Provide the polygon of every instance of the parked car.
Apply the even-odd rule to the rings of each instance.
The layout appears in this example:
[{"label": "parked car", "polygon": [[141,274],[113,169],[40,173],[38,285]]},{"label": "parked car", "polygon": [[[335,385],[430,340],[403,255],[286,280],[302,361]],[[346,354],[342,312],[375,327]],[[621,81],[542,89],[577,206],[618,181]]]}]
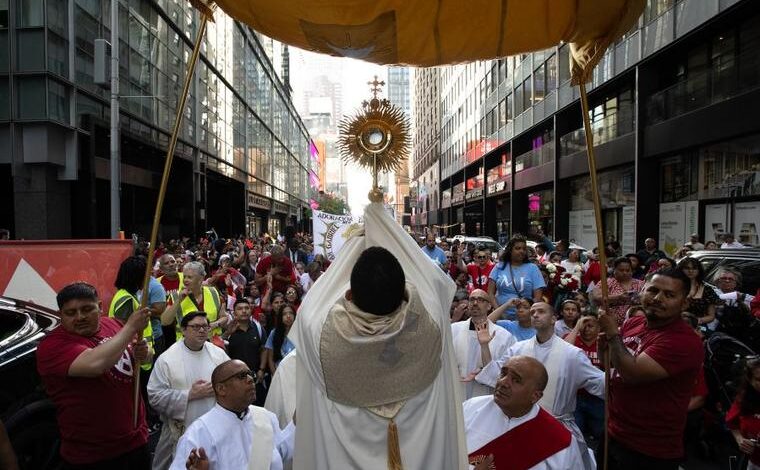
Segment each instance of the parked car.
[{"label": "parked car", "polygon": [[491,252],[492,258],[497,259],[503,249],[502,245],[490,237],[473,237],[457,235],[452,238],[452,240],[459,240],[462,245],[469,251],[479,246],[489,250]]},{"label": "parked car", "polygon": [[60,323],[54,311],[32,304],[0,296],[0,390],[0,416],[7,430],[21,469],[27,470],[55,469],[60,467],[59,448],[60,442],[54,405],[44,393],[37,373],[35,355],[37,346],[43,337]]},{"label": "parked car", "polygon": [[[584,255],[588,250],[585,248],[570,241],[569,245],[569,249],[572,250],[579,250],[581,253],[581,255]],[[534,250],[539,243],[535,241],[531,240],[528,240],[526,245]],[[556,242],[552,242],[555,243],[556,245]]]},{"label": "parked car", "polygon": [[689,255],[700,262],[705,271],[705,278],[706,282],[715,285],[717,277],[721,269],[729,267],[741,273],[742,277],[742,283],[738,290],[751,295],[755,295],[760,285],[760,249],[722,249],[718,250],[711,250],[693,251]]}]

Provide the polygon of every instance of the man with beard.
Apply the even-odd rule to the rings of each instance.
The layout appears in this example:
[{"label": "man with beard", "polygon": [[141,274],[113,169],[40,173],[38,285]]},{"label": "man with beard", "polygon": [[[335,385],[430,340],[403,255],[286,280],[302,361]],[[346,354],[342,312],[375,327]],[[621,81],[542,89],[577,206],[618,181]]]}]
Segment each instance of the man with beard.
[{"label": "man with beard", "polygon": [[294,425],[290,425],[281,431],[276,417],[273,413],[251,404],[255,399],[254,374],[243,361],[231,360],[218,365],[212,373],[212,384],[216,399],[216,405],[188,427],[178,444],[171,470],[199,469],[225,470],[231,469],[270,470],[283,470],[283,465],[292,459]]},{"label": "man with beard", "polygon": [[549,379],[545,367],[535,359],[527,356],[513,356],[503,365],[493,395],[476,397],[464,402],[464,421],[470,467],[479,470],[575,469],[583,467],[575,439],[568,429],[538,405]]},{"label": "man with beard", "polygon": [[676,470],[683,455],[683,433],[691,394],[704,358],[701,340],[681,318],[681,314],[688,306],[688,298],[691,282],[679,269],[666,269],[655,274],[641,292],[641,300],[646,316],[629,318],[619,330],[614,316],[604,313],[599,318],[601,330],[600,353],[606,348],[610,350],[611,368],[609,415],[609,468],[613,470],[654,469]]},{"label": "man with beard", "polygon": [[516,342],[511,333],[498,326],[488,319],[488,314],[491,308],[490,299],[487,292],[481,289],[475,289],[469,295],[469,304],[468,309],[469,319],[452,323],[451,328],[455,354],[463,388],[463,400],[482,395],[489,395],[493,393],[493,388],[479,383],[473,380],[482,367],[492,361],[492,357],[501,358],[510,346]]},{"label": "man with beard", "polygon": [[139,403],[137,426],[133,426],[133,391],[135,372],[133,360],[150,364],[151,358],[146,341],[136,342],[135,337],[148,325],[149,309],[143,308],[132,312],[123,326],[115,319],[102,316],[101,303],[94,287],[80,281],[63,288],[57,295],[61,324],[41,341],[36,354],[38,371],[47,393],[57,408],[57,420],[61,438],[60,454],[67,468],[98,468],[146,470],[151,467],[147,440],[148,434],[143,401]]}]

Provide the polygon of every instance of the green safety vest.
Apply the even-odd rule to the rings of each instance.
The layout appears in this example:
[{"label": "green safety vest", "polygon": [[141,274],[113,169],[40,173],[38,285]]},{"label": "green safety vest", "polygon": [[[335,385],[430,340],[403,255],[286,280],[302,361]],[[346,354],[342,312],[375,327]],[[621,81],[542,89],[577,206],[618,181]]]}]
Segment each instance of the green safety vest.
[{"label": "green safety vest", "polygon": [[[132,302],[132,310],[128,313],[131,314],[139,309],[139,303],[135,296],[134,296],[124,289],[119,289],[115,294],[110,304],[108,316],[111,318],[115,318],[115,312],[119,311],[128,302]],[[153,330],[149,319],[147,326],[143,331],[143,338],[147,340],[150,351],[153,351]],[[152,364],[148,363],[140,365],[143,370],[149,370],[152,368]],[[122,318],[116,317],[120,320],[126,321],[128,317]]]}]

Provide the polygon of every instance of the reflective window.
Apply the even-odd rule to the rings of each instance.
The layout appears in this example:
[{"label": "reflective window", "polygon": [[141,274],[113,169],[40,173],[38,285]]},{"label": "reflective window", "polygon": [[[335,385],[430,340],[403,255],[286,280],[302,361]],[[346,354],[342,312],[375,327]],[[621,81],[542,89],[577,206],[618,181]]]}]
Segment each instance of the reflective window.
[{"label": "reflective window", "polygon": [[17,18],[19,27],[36,27],[44,25],[44,17],[43,0],[18,0],[16,4],[17,6]]},{"label": "reflective window", "polygon": [[46,106],[45,102],[46,96],[45,81],[44,77],[26,76],[17,78],[15,83],[17,91],[16,95],[17,99],[16,107],[19,119],[44,119],[46,116]]}]

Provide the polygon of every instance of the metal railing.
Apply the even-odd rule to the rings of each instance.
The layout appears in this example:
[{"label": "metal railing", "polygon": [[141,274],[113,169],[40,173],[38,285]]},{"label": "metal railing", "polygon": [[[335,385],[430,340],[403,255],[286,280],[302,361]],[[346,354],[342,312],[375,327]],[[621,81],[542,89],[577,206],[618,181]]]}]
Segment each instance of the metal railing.
[{"label": "metal railing", "polygon": [[652,95],[647,101],[647,109],[648,125],[656,124],[700,108],[723,101],[749,91],[760,87],[760,55],[755,50],[738,56],[721,64],[713,64],[712,68],[700,73],[694,74],[679,82]]},{"label": "metal railing", "polygon": [[[634,128],[633,115],[628,113],[621,113],[617,113],[606,117],[599,121],[592,123],[594,143],[595,146],[609,142],[619,137],[633,132]],[[585,130],[581,128],[559,137],[559,158],[575,154],[586,150],[585,135]]]},{"label": "metal railing", "polygon": [[526,169],[539,166],[554,161],[554,142],[547,142],[542,146],[517,156],[514,160],[515,162],[515,171],[516,173]]}]

